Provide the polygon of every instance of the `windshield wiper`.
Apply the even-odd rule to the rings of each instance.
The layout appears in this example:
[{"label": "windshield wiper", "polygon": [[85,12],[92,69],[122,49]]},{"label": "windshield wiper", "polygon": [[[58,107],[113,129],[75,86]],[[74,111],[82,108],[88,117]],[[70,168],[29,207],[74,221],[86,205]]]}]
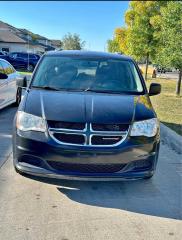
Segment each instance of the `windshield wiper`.
[{"label": "windshield wiper", "polygon": [[87,89],[84,90],[84,92],[89,92],[102,93],[106,93],[110,94],[117,93],[119,94],[120,92],[111,91],[103,90],[96,90],[87,88]]},{"label": "windshield wiper", "polygon": [[88,88],[83,90],[85,92],[90,92],[103,93],[108,93],[108,91],[100,90],[96,90]]},{"label": "windshield wiper", "polygon": [[85,90],[83,89],[78,89],[64,88],[59,88],[60,91],[68,91],[72,92],[70,91],[75,92],[81,92]]},{"label": "windshield wiper", "polygon": [[138,94],[138,92],[134,91],[119,91],[105,90],[96,90],[88,88],[83,91],[88,92],[92,92],[101,93],[116,94]]},{"label": "windshield wiper", "polygon": [[59,89],[57,88],[52,87],[48,86],[36,86],[32,85],[33,88],[41,89],[50,90],[59,91]]},{"label": "windshield wiper", "polygon": [[63,91],[67,91],[78,92],[82,92],[85,90],[83,89],[78,89],[64,88],[56,88],[48,86],[36,86],[32,85],[32,88],[43,89],[48,90]]}]

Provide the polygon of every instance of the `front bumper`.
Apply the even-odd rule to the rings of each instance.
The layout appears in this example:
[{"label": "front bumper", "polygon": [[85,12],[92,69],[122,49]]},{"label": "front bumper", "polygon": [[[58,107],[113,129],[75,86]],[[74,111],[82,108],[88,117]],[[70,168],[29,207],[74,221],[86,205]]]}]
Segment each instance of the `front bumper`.
[{"label": "front bumper", "polygon": [[[15,168],[21,172],[39,176],[65,179],[90,180],[109,180],[132,179],[142,178],[152,176],[156,167],[159,149],[159,132],[155,138],[137,137],[129,137],[120,145],[112,148],[102,147],[96,148],[88,146],[82,146],[84,147],[60,145],[46,134],[35,132],[27,132],[15,131],[13,138],[13,156]],[[107,172],[98,172],[97,166],[100,166],[106,167]],[[82,169],[88,169],[84,166],[91,167],[95,167],[96,171],[85,171]],[[115,166],[119,166],[118,171],[108,170],[109,167],[116,169]],[[61,164],[61,170],[57,165]],[[76,171],[74,170],[76,165]]]}]

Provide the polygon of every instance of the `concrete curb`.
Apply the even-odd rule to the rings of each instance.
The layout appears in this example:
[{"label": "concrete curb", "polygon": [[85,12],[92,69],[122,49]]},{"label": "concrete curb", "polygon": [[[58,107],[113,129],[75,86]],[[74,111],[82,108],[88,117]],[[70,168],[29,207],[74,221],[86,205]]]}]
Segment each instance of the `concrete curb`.
[{"label": "concrete curb", "polygon": [[163,124],[161,122],[160,126],[161,136],[161,140],[174,150],[178,153],[181,154],[182,154],[182,136],[179,135],[175,132]]}]

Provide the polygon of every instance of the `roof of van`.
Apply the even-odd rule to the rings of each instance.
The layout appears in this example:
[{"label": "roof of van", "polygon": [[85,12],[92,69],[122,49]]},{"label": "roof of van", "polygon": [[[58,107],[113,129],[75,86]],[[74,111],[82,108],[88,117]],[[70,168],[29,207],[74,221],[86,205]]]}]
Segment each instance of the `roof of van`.
[{"label": "roof of van", "polygon": [[45,55],[52,56],[78,56],[82,57],[99,58],[109,58],[131,60],[132,58],[128,56],[123,55],[118,53],[99,52],[95,51],[76,50],[62,50],[60,51],[50,51],[45,54]]}]

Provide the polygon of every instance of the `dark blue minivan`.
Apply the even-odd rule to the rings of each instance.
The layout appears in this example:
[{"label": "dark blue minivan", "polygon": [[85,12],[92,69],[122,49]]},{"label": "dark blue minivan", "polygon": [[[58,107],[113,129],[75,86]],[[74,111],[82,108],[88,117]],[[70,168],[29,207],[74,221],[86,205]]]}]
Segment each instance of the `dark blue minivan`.
[{"label": "dark blue minivan", "polygon": [[161,85],[152,83],[148,92],[140,70],[134,60],[129,57],[117,54],[81,51],[56,51],[49,52],[42,57],[34,71],[31,81],[26,88],[25,93],[17,112],[14,123],[13,148],[14,167],[17,172],[42,176],[68,179],[107,180],[149,178],[153,176],[156,166],[158,157],[160,140],[159,123],[149,97],[160,93]]}]

